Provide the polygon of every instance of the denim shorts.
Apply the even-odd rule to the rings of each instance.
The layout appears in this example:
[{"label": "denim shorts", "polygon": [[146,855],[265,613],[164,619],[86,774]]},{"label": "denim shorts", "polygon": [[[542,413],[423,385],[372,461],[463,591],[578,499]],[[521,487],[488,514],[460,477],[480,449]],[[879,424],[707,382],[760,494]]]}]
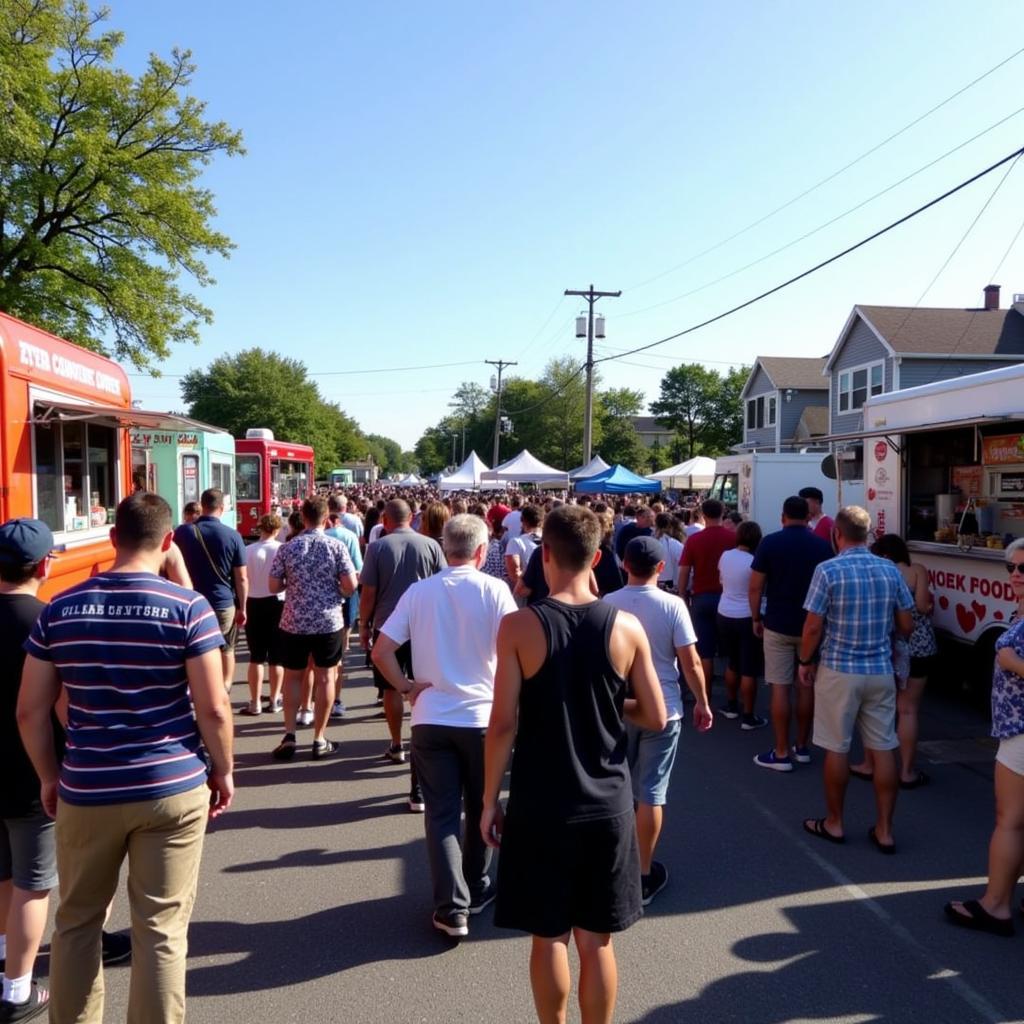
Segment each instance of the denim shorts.
[{"label": "denim shorts", "polygon": [[53,889],[57,883],[55,835],[54,830],[55,821],[40,809],[25,816],[0,819],[0,881],[11,880],[15,887],[23,891],[35,892]]},{"label": "denim shorts", "polygon": [[637,802],[651,806],[661,806],[666,803],[670,776],[674,762],[681,728],[681,719],[668,721],[665,729],[660,731],[643,730],[627,723],[627,756],[632,779],[633,796]]}]

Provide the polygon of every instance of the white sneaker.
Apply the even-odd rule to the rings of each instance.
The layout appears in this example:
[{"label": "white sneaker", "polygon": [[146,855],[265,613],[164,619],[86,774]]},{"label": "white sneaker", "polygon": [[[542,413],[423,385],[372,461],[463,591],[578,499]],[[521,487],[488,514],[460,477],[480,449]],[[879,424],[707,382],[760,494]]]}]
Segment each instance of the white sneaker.
[{"label": "white sneaker", "polygon": [[283,712],[283,700],[279,697],[268,710],[273,713],[279,713]]},{"label": "white sneaker", "polygon": [[301,710],[297,713],[297,724],[301,726],[311,726],[313,723],[313,712],[310,708],[309,709]]}]

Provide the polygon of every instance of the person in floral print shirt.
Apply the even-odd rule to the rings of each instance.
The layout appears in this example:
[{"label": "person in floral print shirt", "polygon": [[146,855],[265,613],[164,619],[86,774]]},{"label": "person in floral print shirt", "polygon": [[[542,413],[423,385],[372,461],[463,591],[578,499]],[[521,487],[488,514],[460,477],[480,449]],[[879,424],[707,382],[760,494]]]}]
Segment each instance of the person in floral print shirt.
[{"label": "person in floral print shirt", "polygon": [[1018,539],[1006,549],[1007,571],[1018,606],[1016,618],[996,642],[996,656],[991,697],[992,735],[999,740],[995,769],[996,824],[989,845],[988,885],[980,899],[949,902],[944,907],[947,918],[956,925],[1003,936],[1013,936],[1012,905],[1014,889],[1024,863],[1024,539]]}]

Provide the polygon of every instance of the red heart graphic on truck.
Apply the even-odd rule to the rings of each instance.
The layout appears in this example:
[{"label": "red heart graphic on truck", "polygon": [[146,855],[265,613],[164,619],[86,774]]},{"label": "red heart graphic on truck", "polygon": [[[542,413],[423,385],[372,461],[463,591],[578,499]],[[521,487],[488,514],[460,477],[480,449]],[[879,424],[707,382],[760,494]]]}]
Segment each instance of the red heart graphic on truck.
[{"label": "red heart graphic on truck", "polygon": [[961,604],[957,602],[955,609],[957,620],[962,631],[966,634],[972,633],[976,625],[976,617],[974,613]]},{"label": "red heart graphic on truck", "polygon": [[972,601],[971,607],[974,613],[977,617],[979,621],[983,621],[987,612],[987,606],[976,601]]},{"label": "red heart graphic on truck", "polygon": [[945,595],[940,595],[939,600],[939,605],[942,610],[947,610],[949,606],[949,598]]}]

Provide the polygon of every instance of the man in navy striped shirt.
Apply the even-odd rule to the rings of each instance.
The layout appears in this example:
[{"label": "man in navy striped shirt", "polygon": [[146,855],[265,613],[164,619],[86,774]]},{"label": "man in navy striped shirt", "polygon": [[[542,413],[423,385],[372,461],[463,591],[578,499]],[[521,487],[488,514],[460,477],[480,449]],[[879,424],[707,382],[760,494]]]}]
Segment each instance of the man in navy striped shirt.
[{"label": "man in navy striped shirt", "polygon": [[[121,863],[128,854],[133,953],[128,1019],[178,1021],[184,1017],[186,934],[195,892],[206,820],[227,810],[233,797],[231,708],[224,688],[220,651],[224,638],[206,598],[160,578],[158,571],[172,540],[170,506],[156,494],[140,492],[120,502],[111,536],[117,553],[112,569],[65,591],[44,610],[25,645],[27,656],[17,714],[24,745],[40,778],[43,808],[55,818],[61,898],[52,945],[51,1022],[103,1021],[100,939],[105,910],[116,889]],[[62,692],[67,694],[67,750],[58,767],[49,715]]]}]

